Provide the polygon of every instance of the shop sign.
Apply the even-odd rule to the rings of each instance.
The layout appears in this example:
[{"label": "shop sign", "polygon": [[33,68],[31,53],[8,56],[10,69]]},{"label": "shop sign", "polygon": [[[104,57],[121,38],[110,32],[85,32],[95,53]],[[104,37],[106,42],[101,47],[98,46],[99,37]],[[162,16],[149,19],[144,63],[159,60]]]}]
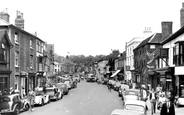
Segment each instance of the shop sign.
[{"label": "shop sign", "polygon": [[179,66],[181,67],[175,67],[175,75],[184,75],[184,71],[182,70],[184,70],[184,66]]}]

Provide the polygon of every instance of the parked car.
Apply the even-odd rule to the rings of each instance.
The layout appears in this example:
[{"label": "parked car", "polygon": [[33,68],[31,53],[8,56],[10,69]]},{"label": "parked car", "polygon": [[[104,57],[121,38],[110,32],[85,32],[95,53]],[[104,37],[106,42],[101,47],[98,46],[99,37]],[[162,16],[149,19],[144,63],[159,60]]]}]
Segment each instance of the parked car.
[{"label": "parked car", "polygon": [[177,107],[184,106],[184,96],[180,96],[182,97],[176,97],[176,99],[175,103]]},{"label": "parked car", "polygon": [[34,103],[35,105],[39,105],[44,106],[42,105],[46,104],[50,102],[50,96],[49,95],[44,93],[43,90],[44,89],[37,89],[39,90],[35,91],[35,98]]},{"label": "parked car", "polygon": [[18,94],[13,94],[9,95],[4,95],[0,97],[0,114],[3,115],[1,114],[12,113],[16,113],[14,114],[18,115],[20,111],[25,111],[29,110],[30,106],[30,104],[28,100],[26,99],[21,99],[21,96]]},{"label": "parked car", "polygon": [[124,109],[116,109],[111,112],[111,115],[147,115],[146,106],[146,102],[145,101],[135,100],[127,100],[125,103]]},{"label": "parked car", "polygon": [[59,90],[57,87],[53,86],[54,87],[47,87],[46,90],[46,94],[48,94],[50,98],[50,100],[58,100],[62,98],[63,96],[63,90]]},{"label": "parked car", "polygon": [[120,87],[121,83],[119,82],[115,82],[114,89],[116,91],[118,91]]},{"label": "parked car", "polygon": [[119,97],[121,97],[123,92],[124,91],[128,89],[129,89],[129,85],[125,84],[121,84],[118,91]]},{"label": "parked car", "polygon": [[89,82],[95,82],[96,81],[96,77],[92,74],[88,74],[86,78],[86,81]]},{"label": "parked car", "polygon": [[126,89],[125,92],[122,92],[122,99],[123,101],[130,100],[140,100],[140,90],[136,89]]},{"label": "parked car", "polygon": [[76,76],[74,77],[73,78],[74,81],[80,82],[80,77]]},{"label": "parked car", "polygon": [[63,83],[58,83],[57,86],[60,90],[63,90],[63,92],[65,95],[68,94],[69,90],[67,86],[67,84]]},{"label": "parked car", "polygon": [[69,90],[72,88],[72,85],[70,80],[67,80],[63,82],[67,85],[67,86]]},{"label": "parked car", "polygon": [[114,89],[116,83],[117,82],[113,80],[109,80],[109,85],[110,83],[112,87],[110,88]]}]

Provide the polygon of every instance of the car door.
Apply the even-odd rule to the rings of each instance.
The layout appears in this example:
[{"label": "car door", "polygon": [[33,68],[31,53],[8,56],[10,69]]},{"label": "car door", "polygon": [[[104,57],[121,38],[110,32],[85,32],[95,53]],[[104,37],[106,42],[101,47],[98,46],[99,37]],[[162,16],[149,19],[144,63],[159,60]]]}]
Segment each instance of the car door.
[{"label": "car door", "polygon": [[21,107],[21,104],[19,103],[21,103],[19,99],[18,100],[18,95],[15,95],[13,98],[13,109],[15,109],[15,107],[18,107],[19,111]]}]

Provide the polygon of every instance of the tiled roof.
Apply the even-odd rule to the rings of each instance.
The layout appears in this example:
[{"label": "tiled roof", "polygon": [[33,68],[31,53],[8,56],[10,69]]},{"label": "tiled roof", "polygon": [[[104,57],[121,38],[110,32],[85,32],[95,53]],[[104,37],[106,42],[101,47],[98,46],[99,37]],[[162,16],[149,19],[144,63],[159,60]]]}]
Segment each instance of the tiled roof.
[{"label": "tiled roof", "polygon": [[153,35],[149,37],[142,41],[135,49],[137,49],[147,44],[152,37]]},{"label": "tiled roof", "polygon": [[139,48],[144,46],[145,45],[149,43],[161,43],[162,41],[162,34],[160,33],[156,33],[152,35],[141,42],[135,49],[139,49]]}]

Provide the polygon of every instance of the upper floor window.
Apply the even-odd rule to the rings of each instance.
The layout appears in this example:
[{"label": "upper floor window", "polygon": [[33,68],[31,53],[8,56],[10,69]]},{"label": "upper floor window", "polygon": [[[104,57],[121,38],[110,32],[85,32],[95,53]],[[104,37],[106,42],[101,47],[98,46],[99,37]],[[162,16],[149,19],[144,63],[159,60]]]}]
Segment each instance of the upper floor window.
[{"label": "upper floor window", "polygon": [[33,48],[33,39],[31,37],[30,42],[30,48]]},{"label": "upper floor window", "polygon": [[19,65],[19,52],[16,51],[15,54],[15,66],[18,67]]},{"label": "upper floor window", "polygon": [[30,68],[33,68],[33,57],[34,56],[30,55]]},{"label": "upper floor window", "polygon": [[155,45],[150,45],[150,49],[155,49]]},{"label": "upper floor window", "polygon": [[6,54],[5,45],[2,43],[0,47],[0,61],[2,62],[6,61]]},{"label": "upper floor window", "polygon": [[184,49],[183,51],[184,45],[184,41],[178,41],[174,44],[176,44],[174,48],[173,49],[173,64],[178,65],[184,65]]},{"label": "upper floor window", "polygon": [[15,43],[19,44],[19,37],[18,32],[15,32],[14,36],[15,42]]}]

